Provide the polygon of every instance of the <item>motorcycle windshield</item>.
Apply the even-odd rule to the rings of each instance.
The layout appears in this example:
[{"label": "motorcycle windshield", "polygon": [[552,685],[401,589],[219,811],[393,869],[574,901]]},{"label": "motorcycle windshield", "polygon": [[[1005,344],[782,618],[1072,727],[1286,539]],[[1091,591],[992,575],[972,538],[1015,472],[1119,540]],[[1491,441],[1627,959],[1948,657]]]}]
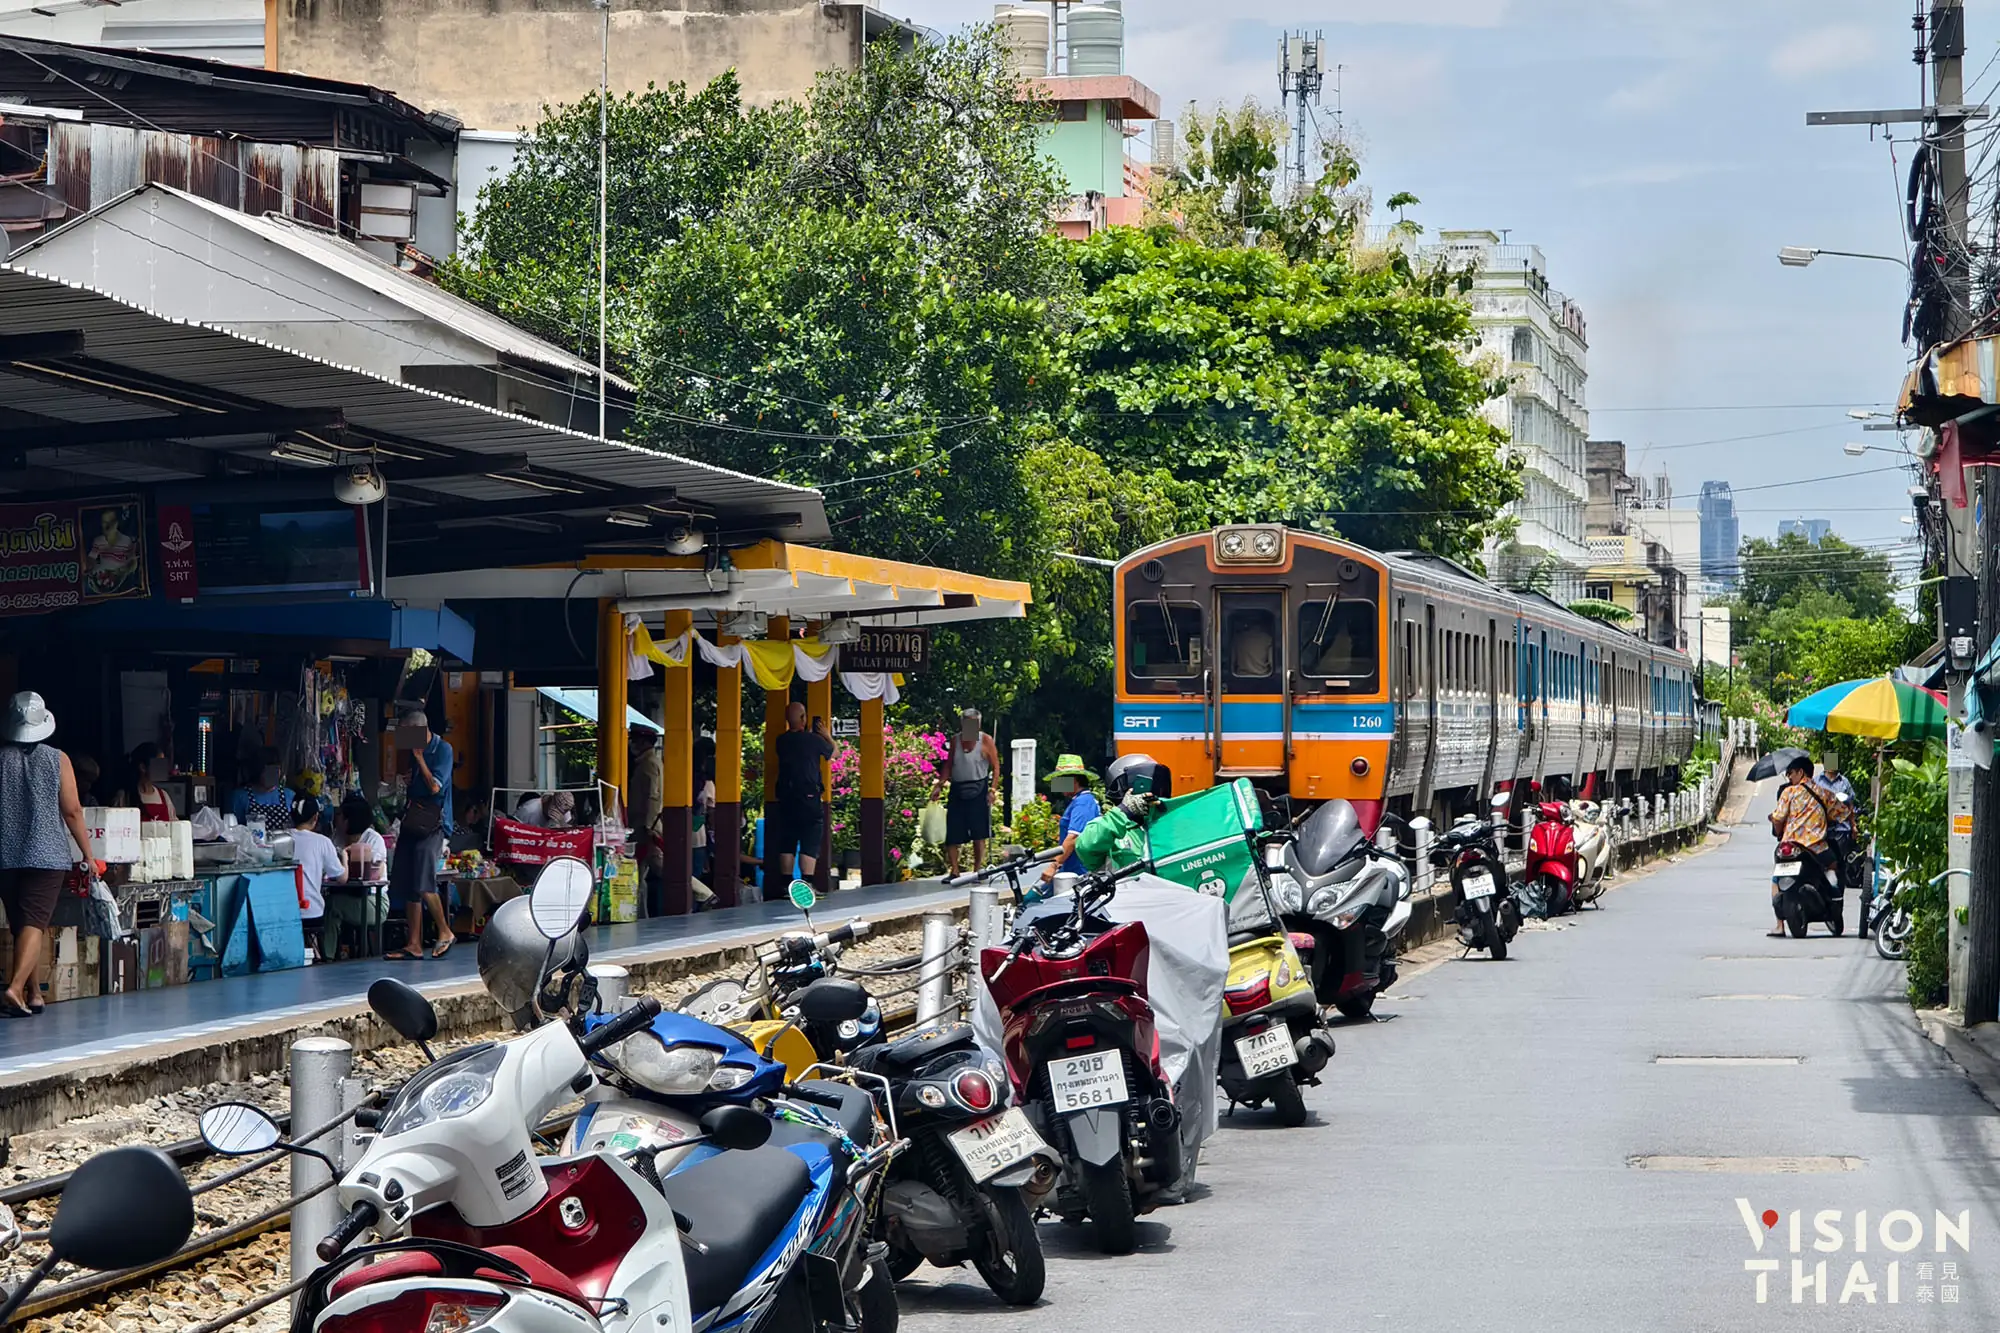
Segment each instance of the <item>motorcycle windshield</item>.
[{"label": "motorcycle windshield", "polygon": [[1345,799],[1333,799],[1324,803],[1308,817],[1300,828],[1296,848],[1300,866],[1307,874],[1316,878],[1327,874],[1342,861],[1351,856],[1366,840],[1354,807]]}]

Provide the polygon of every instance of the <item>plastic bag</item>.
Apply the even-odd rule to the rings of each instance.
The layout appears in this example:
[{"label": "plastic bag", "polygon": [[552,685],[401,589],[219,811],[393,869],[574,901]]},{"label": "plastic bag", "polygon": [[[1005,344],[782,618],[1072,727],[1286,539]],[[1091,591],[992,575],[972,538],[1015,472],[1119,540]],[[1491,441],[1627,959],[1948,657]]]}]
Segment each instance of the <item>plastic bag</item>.
[{"label": "plastic bag", "polygon": [[918,827],[921,840],[934,846],[940,846],[944,844],[947,833],[947,818],[945,806],[941,803],[935,801],[926,805],[920,812]]}]

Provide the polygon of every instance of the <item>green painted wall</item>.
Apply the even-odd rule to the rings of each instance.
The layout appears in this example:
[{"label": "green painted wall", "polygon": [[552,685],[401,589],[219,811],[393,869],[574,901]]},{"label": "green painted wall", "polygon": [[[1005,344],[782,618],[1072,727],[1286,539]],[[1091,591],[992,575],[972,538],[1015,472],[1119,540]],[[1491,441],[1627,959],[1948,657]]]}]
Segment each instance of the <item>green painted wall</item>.
[{"label": "green painted wall", "polygon": [[1124,197],[1124,137],[1121,130],[1112,125],[1106,115],[1106,102],[1088,102],[1086,119],[1078,121],[1057,121],[1043,128],[1043,151],[1063,173],[1072,194],[1094,191],[1108,198]]}]

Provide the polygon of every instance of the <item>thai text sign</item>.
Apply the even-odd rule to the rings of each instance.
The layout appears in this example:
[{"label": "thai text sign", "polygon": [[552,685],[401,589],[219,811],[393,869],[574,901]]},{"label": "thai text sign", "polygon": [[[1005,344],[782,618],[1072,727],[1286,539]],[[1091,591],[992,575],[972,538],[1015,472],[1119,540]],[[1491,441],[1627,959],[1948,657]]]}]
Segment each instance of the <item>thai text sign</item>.
[{"label": "thai text sign", "polygon": [[841,670],[848,672],[920,673],[928,667],[930,654],[929,629],[922,627],[872,627],[859,629],[859,639],[841,647]]},{"label": "thai text sign", "polygon": [[149,588],[141,501],[135,494],[84,500],[0,504],[0,615],[34,614],[110,600],[147,597]]},{"label": "thai text sign", "polygon": [[592,828],[549,828],[495,816],[492,822],[492,848],[495,858],[518,864],[541,865],[560,857],[573,857],[588,861],[593,854],[594,832]]}]

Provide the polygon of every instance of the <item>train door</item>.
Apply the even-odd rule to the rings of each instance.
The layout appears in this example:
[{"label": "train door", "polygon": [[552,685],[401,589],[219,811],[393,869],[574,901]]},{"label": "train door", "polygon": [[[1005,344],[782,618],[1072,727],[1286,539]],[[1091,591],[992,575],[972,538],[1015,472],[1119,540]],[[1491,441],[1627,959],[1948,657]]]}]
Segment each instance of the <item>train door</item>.
[{"label": "train door", "polygon": [[1218,654],[1212,678],[1216,692],[1211,704],[1218,778],[1283,776],[1291,713],[1285,682],[1288,672],[1285,595],[1281,590],[1223,588],[1216,591],[1215,623],[1218,627]]},{"label": "train door", "polygon": [[1399,596],[1394,599],[1394,613],[1390,624],[1389,643],[1394,662],[1390,680],[1393,714],[1388,786],[1393,793],[1401,776],[1408,771],[1410,759],[1410,730],[1414,724],[1411,711],[1415,674],[1414,654],[1416,647],[1407,618],[1405,598]]},{"label": "train door", "polygon": [[1439,666],[1437,611],[1435,603],[1427,599],[1424,610],[1422,654],[1422,672],[1418,684],[1428,724],[1425,730],[1422,759],[1414,807],[1416,813],[1428,815],[1433,798],[1434,780],[1440,747]]}]

